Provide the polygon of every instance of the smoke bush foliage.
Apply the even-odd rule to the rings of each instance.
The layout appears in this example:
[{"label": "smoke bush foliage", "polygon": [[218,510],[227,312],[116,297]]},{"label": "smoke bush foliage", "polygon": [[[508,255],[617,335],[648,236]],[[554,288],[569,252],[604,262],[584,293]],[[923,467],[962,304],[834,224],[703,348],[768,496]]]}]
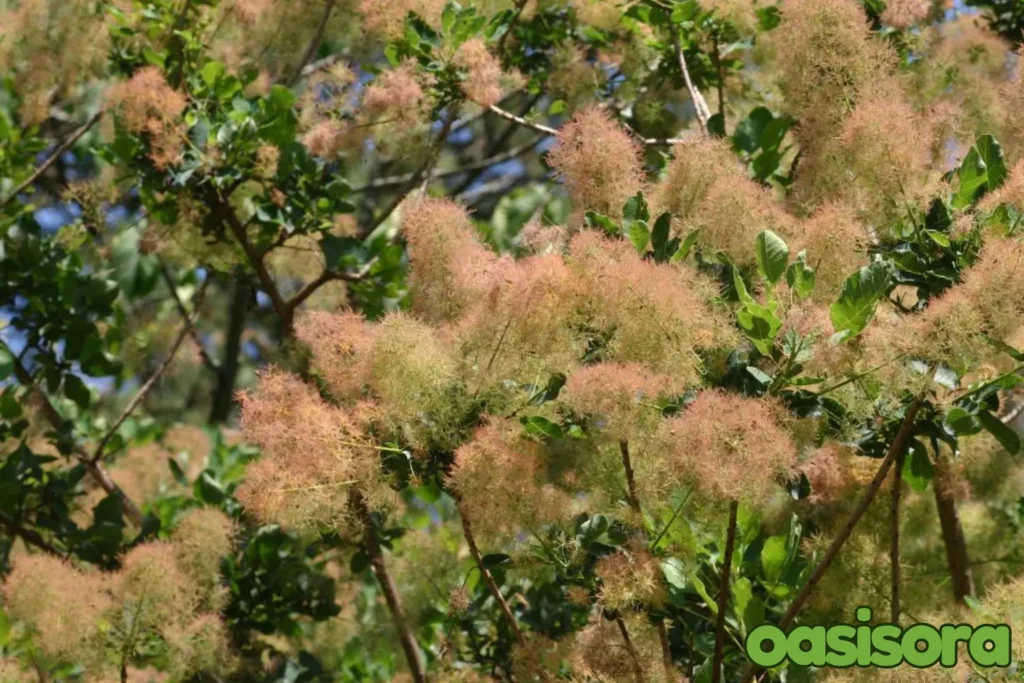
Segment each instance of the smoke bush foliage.
[{"label": "smoke bush foliage", "polygon": [[880,622],[1006,623],[1024,633],[1024,473],[1018,461],[1024,376],[1024,79],[1019,61],[1021,3],[906,0],[392,0],[0,0],[0,681],[702,681],[1021,680],[1019,642],[1009,669],[980,669],[962,659],[955,669],[818,670],[789,663],[764,673],[749,666],[742,642],[756,626],[849,622],[856,606],[870,605]]}]

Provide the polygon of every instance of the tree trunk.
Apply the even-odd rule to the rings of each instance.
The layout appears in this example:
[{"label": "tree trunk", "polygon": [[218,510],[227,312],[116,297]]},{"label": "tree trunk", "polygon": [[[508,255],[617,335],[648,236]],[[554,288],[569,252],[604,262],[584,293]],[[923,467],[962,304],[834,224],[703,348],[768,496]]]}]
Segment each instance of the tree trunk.
[{"label": "tree trunk", "polygon": [[974,584],[966,542],[954,499],[939,480],[934,480],[933,486],[946,554],[954,597],[957,603],[964,603],[966,596],[974,596]]},{"label": "tree trunk", "polygon": [[232,409],[241,351],[241,340],[245,327],[251,294],[251,289],[247,281],[241,277],[236,281],[229,312],[229,323],[221,362],[219,366],[217,385],[213,396],[210,417],[210,423],[224,423],[228,418]]}]

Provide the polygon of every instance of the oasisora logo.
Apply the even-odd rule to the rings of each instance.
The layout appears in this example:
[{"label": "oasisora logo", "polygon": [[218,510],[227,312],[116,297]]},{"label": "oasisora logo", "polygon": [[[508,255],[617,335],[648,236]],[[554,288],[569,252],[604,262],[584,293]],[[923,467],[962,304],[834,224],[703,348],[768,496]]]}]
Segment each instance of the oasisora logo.
[{"label": "oasisora logo", "polygon": [[842,624],[830,626],[798,626],[787,633],[774,625],[761,625],[749,633],[745,646],[746,652],[752,662],[766,668],[778,666],[787,660],[799,666],[846,668],[852,666],[891,668],[905,663],[918,668],[926,668],[938,665],[949,669],[957,664],[959,643],[966,643],[968,655],[980,667],[1005,667],[1011,664],[1011,628],[1005,624],[972,626],[967,624],[944,624],[937,627],[929,624],[914,624],[905,629],[895,624],[867,625],[873,615],[869,607],[861,607],[856,610],[857,625]]}]

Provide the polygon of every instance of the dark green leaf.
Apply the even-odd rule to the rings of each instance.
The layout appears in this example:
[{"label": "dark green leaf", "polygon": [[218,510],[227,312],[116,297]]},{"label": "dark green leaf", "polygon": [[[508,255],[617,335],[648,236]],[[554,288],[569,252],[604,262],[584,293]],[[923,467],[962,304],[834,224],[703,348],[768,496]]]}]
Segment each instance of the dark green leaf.
[{"label": "dark green leaf", "polygon": [[1014,430],[1002,422],[998,417],[987,411],[981,411],[977,416],[983,427],[998,440],[1003,447],[1011,454],[1015,454],[1019,452],[1021,447],[1020,437]]},{"label": "dark green leaf", "polygon": [[848,278],[844,284],[838,301],[830,306],[830,317],[834,328],[842,340],[858,335],[867,326],[874,314],[879,300],[886,293],[892,282],[894,275],[893,265],[887,261],[878,261],[863,268],[857,273]]},{"label": "dark green leaf", "polygon": [[762,278],[772,285],[776,284],[785,272],[788,262],[789,250],[787,245],[780,237],[770,230],[765,230],[758,234],[755,244],[757,265]]}]

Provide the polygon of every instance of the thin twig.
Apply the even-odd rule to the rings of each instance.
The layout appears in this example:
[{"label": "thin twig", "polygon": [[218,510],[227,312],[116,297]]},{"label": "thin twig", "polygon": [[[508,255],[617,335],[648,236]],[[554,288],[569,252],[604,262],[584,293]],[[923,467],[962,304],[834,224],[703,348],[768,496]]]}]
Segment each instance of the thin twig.
[{"label": "thin twig", "polygon": [[24,526],[0,513],[0,529],[5,530],[9,534],[16,537],[21,538],[26,545],[34,546],[47,553],[60,558],[64,558],[64,554],[44,539],[39,533],[32,529]]},{"label": "thin twig", "polygon": [[413,634],[396,586],[387,567],[371,510],[361,492],[353,489],[350,499],[363,527],[363,544],[370,561],[371,566],[383,593],[402,647],[408,663],[411,677],[415,683],[426,683],[427,679],[423,662],[418,644]]},{"label": "thin twig", "polygon": [[100,440],[93,453],[91,460],[94,464],[100,462],[104,456],[104,450],[106,446],[121,426],[142,402],[175,358],[178,350],[191,329],[192,325],[198,314],[199,304],[209,283],[208,278],[202,284],[197,292],[196,297],[195,311],[184,319],[181,329],[171,346],[165,358],[157,367],[153,373],[142,385],[116,420]]},{"label": "thin twig", "polygon": [[712,669],[712,683],[720,683],[722,676],[726,630],[726,615],[729,599],[732,559],[735,543],[738,508],[737,500],[731,500],[729,507],[729,516],[726,543],[721,571],[721,580],[717,604],[718,612],[717,617],[715,642]]},{"label": "thin twig", "polygon": [[159,267],[174,301],[183,320],[187,325],[189,335],[197,348],[201,358],[205,365],[216,374],[220,372],[220,368],[208,353],[199,336],[191,316],[177,292],[177,286],[170,268],[162,259],[158,259]]},{"label": "thin twig", "polygon": [[554,136],[558,134],[557,130],[548,126],[529,121],[522,117],[518,116],[495,105],[491,105],[487,109],[500,117],[524,127],[529,128],[541,133]]},{"label": "thin twig", "polygon": [[307,65],[316,53],[322,43],[325,31],[337,0],[326,0],[323,14],[315,32],[301,59],[297,65],[291,76],[285,83],[288,87],[294,86],[303,75]]},{"label": "thin twig", "polygon": [[897,455],[893,472],[893,479],[890,502],[890,553],[891,575],[891,623],[899,624],[900,606],[901,572],[900,563],[900,510],[902,486],[902,472],[906,454],[902,450]]},{"label": "thin twig", "polygon": [[83,125],[78,128],[62,143],[54,151],[30,176],[21,183],[5,198],[0,203],[0,209],[4,208],[20,194],[37,181],[46,171],[102,118],[103,114],[101,110],[88,119]]},{"label": "thin twig", "polygon": [[624,439],[620,439],[619,443],[620,449],[620,453],[626,476],[629,501],[630,506],[634,513],[640,514],[641,508],[637,492],[634,473],[632,466],[629,449],[628,441]]},{"label": "thin twig", "polygon": [[[908,407],[900,428],[878,470],[850,516],[778,624],[779,628],[786,630],[792,623],[817,586],[858,523],[865,513],[885,480],[899,453],[904,450],[915,425],[916,416],[924,402],[928,386],[925,386],[918,394]],[[742,678],[740,683],[749,683],[763,669],[755,665],[749,665]],[[935,371],[933,367],[928,375],[929,379]]]},{"label": "thin twig", "polygon": [[[499,154],[494,155],[484,159],[451,169],[435,172],[433,178],[437,179],[453,177],[487,168],[496,164],[514,159],[530,151],[536,147],[540,139],[536,139],[528,143],[517,146]],[[377,189],[405,185],[417,179],[418,173],[381,177],[353,189],[354,194],[373,189]]]},{"label": "thin twig", "polygon": [[631,657],[634,667],[636,679],[639,683],[643,683],[645,679],[642,666],[640,660],[625,623],[621,616],[617,614],[615,620],[626,647]]},{"label": "thin twig", "polygon": [[695,113],[702,131],[706,134],[708,131],[708,122],[711,116],[710,110],[703,96],[693,83],[689,71],[684,54],[678,29],[672,24],[672,32],[675,52],[680,69],[694,106]]},{"label": "thin twig", "polygon": [[521,15],[528,1],[529,0],[517,0],[515,8],[515,13],[510,22],[504,34],[499,39],[497,47],[497,52],[499,56],[504,54],[504,51],[506,43]]},{"label": "thin twig", "polygon": [[519,644],[526,645],[526,639],[520,628],[512,611],[489,570],[485,565],[473,533],[470,518],[460,499],[456,505],[462,522],[463,533],[471,554],[490,592],[497,602],[501,611],[512,629]]},{"label": "thin twig", "polygon": [[241,247],[246,257],[256,274],[275,311],[281,319],[286,336],[291,336],[293,328],[293,317],[274,280],[263,261],[263,257],[249,241],[245,228],[234,212],[227,199],[222,197],[217,190],[210,188],[207,193],[206,200],[230,230]]}]

